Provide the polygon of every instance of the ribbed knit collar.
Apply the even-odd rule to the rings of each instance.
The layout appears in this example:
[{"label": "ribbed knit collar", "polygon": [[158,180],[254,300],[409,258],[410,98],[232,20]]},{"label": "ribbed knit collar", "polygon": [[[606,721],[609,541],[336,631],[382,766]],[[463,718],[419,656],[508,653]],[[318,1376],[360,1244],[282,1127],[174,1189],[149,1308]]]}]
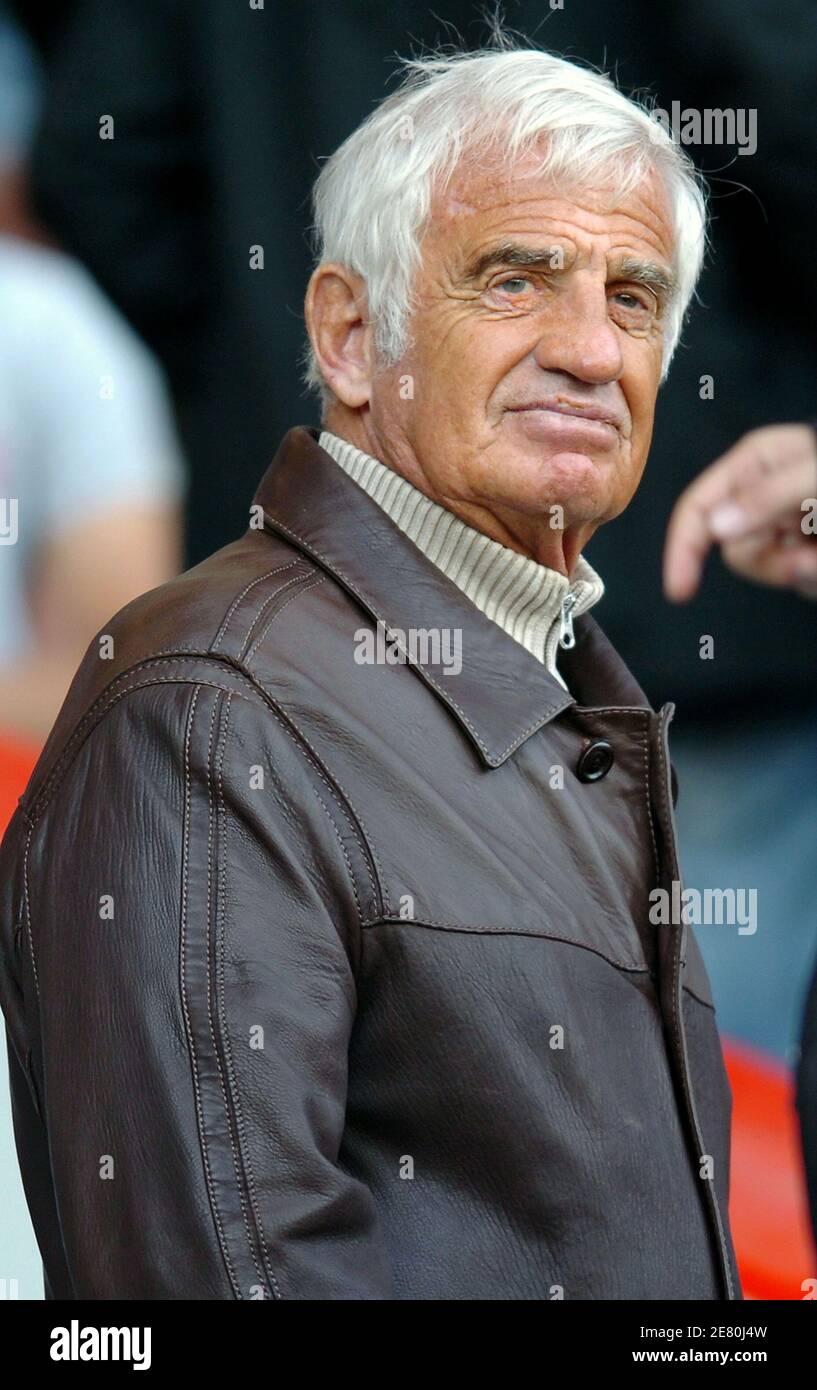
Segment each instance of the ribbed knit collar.
[{"label": "ribbed knit collar", "polygon": [[551,674],[566,688],[556,664],[564,601],[569,591],[575,598],[571,617],[582,615],[604,595],[603,581],[582,556],[577,559],[571,579],[505,546],[473,528],[423,494],[406,479],[354,445],[324,429],[317,442],[382,509],[408,538],[487,616],[547,667]]}]

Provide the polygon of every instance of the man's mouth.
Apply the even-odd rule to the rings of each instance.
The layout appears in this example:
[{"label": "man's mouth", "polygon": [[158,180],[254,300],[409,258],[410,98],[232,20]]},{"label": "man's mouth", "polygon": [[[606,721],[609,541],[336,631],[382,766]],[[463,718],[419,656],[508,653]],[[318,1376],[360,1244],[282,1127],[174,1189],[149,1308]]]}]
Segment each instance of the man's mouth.
[{"label": "man's mouth", "polygon": [[609,407],[591,404],[578,404],[557,400],[549,400],[545,399],[528,402],[507,408],[512,414],[527,411],[545,411],[609,425],[616,429],[620,428],[620,415]]},{"label": "man's mouth", "polygon": [[582,404],[548,399],[531,401],[507,408],[507,414],[517,418],[521,427],[528,436],[549,445],[580,452],[612,449],[620,439],[621,416],[609,407],[592,403]]}]

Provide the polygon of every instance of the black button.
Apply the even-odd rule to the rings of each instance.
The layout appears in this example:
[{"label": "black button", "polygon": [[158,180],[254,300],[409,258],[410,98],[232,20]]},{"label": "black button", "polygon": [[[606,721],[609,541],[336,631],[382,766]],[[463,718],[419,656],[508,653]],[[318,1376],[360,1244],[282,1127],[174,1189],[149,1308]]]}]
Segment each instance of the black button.
[{"label": "black button", "polygon": [[597,740],[590,743],[580,756],[577,767],[577,775],[580,781],[587,782],[595,782],[606,776],[614,762],[614,752],[609,742],[602,740]]}]

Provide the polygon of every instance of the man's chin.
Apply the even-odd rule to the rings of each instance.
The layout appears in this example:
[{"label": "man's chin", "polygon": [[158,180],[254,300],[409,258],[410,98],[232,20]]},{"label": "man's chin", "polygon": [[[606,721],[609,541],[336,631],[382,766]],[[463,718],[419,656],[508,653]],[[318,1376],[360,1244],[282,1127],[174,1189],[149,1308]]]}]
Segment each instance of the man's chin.
[{"label": "man's chin", "polygon": [[520,511],[532,515],[541,514],[557,506],[561,507],[565,525],[597,520],[606,515],[611,502],[616,472],[613,457],[609,455],[601,457],[578,451],[562,450],[549,456],[526,451],[522,456],[515,452],[509,459],[502,483],[502,501]]}]

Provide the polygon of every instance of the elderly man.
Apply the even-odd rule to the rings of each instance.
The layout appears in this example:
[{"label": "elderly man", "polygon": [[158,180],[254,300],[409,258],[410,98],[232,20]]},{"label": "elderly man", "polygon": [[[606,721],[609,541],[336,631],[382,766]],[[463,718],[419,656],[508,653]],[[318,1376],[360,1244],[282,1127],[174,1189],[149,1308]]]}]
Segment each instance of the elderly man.
[{"label": "elderly man", "polygon": [[727,1220],[730,1100],[707,978],[693,937],[681,921],[653,924],[650,898],[678,884],[667,732],[673,706],[655,712],[590,615],[603,584],[581,552],[595,529],[628,506],[646,462],[656,395],[701,264],[703,200],[686,161],[664,130],[602,77],[536,50],[501,50],[412,62],[403,84],[324,165],[315,191],[320,258],[308,289],[309,377],[324,394],[323,430],[292,429],[259,486],[245,536],[177,580],[127,606],[92,645],[5,841],[2,858],[4,991],[20,1160],[52,1297],[240,1299],[735,1299],[741,1296]]}]

